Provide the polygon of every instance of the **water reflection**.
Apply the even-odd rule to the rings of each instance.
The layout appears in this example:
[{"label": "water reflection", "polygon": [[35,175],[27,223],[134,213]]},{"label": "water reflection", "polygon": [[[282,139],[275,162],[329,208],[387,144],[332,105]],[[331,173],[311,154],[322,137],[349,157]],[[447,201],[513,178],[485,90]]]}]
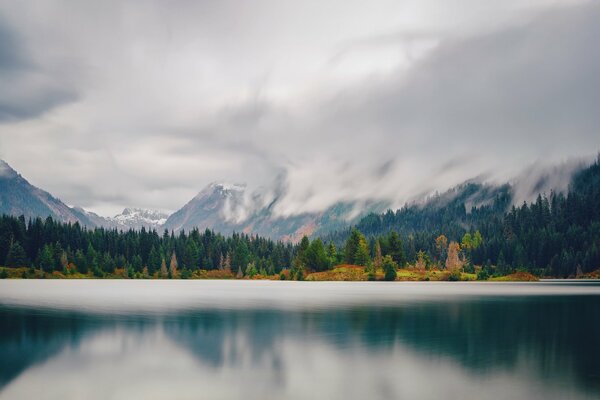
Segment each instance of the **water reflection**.
[{"label": "water reflection", "polygon": [[307,398],[390,399],[476,398],[505,399],[588,399],[600,397],[600,296],[512,296],[433,301],[381,306],[374,305],[291,310],[257,308],[197,310],[149,314],[92,314],[73,311],[43,311],[27,307],[4,306],[0,308],[0,398],[112,399],[188,398],[303,399]]}]

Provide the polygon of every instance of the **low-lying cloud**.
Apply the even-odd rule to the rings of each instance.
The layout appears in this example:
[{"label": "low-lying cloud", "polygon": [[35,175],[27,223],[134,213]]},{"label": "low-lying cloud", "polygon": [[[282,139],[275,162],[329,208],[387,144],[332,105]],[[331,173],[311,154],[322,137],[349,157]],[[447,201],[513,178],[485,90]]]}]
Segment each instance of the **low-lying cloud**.
[{"label": "low-lying cloud", "polygon": [[483,7],[480,2],[464,0],[455,13],[443,2],[383,3],[366,13],[354,1],[297,4],[263,1],[250,8],[239,2],[177,3],[177,8],[151,2],[140,5],[116,2],[92,5],[45,2],[41,11],[24,14],[21,3],[7,3],[0,8],[8,38],[0,41],[0,82],[10,82],[0,98],[0,156],[33,182],[67,201],[108,215],[127,205],[176,210],[211,181],[246,182],[250,190],[263,186],[269,200],[276,191],[282,198],[274,209],[279,216],[321,210],[339,201],[387,200],[396,206],[476,177],[493,182],[511,181],[529,166],[548,165],[595,154],[600,148],[600,115],[596,109],[600,101],[600,55],[595,49],[600,32],[600,6],[591,2],[527,2],[512,1]]}]

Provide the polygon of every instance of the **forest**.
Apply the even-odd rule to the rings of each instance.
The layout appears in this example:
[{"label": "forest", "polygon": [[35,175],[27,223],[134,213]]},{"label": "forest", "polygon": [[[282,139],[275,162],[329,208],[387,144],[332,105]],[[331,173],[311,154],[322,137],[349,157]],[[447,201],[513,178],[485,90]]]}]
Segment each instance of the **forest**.
[{"label": "forest", "polygon": [[[319,238],[303,238],[297,245],[239,233],[227,236],[208,230],[173,233],[166,230],[161,234],[153,230],[123,231],[100,228],[88,229],[79,225],[38,218],[26,221],[24,217],[0,216],[0,263],[9,268],[28,267],[21,277],[39,277],[49,274],[59,277],[71,275],[76,277],[179,278],[274,277],[280,279],[304,279],[308,274],[328,271],[339,265],[362,266],[368,279],[395,280],[398,268],[474,273],[478,279],[506,275],[519,271],[542,277],[580,277],[600,269],[600,158],[576,174],[567,193],[540,194],[534,202],[512,207],[509,187],[494,191],[492,201],[467,209],[464,199],[482,189],[475,184],[468,184],[461,188],[460,194],[448,201],[434,198],[424,206],[408,205],[398,210],[365,216],[356,226]],[[3,268],[0,277],[8,277],[7,268]]]}]

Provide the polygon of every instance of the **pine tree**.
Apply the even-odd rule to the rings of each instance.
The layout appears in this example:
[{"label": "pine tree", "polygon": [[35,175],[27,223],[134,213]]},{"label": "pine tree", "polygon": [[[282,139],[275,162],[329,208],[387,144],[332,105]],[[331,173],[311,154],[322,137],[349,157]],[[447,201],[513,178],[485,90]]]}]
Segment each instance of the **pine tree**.
[{"label": "pine tree", "polygon": [[199,249],[196,243],[192,238],[187,238],[186,245],[183,260],[183,267],[190,269],[198,269],[200,266],[200,254]]},{"label": "pine tree", "polygon": [[362,235],[358,229],[354,228],[351,231],[350,235],[347,240],[345,245],[344,252],[345,260],[347,264],[356,264],[355,258],[356,254],[359,244]]},{"label": "pine tree", "polygon": [[371,259],[370,259],[368,246],[365,238],[361,235],[359,238],[354,257],[354,264],[362,266],[369,266],[371,263]]},{"label": "pine tree", "polygon": [[6,265],[10,267],[18,267],[27,266],[29,263],[27,259],[27,256],[23,248],[19,242],[15,240],[11,240],[10,246],[6,258]]},{"label": "pine tree", "polygon": [[310,246],[310,242],[307,236],[305,235],[304,235],[301,240],[299,245],[297,254],[296,256],[301,263],[306,266],[309,262],[308,257],[308,253]]},{"label": "pine tree", "polygon": [[151,276],[152,275],[161,268],[161,257],[159,252],[156,248],[155,246],[152,246],[148,257],[148,261],[147,264],[148,268],[148,272]]},{"label": "pine tree", "polygon": [[330,268],[330,260],[327,254],[323,243],[319,237],[311,243],[305,253],[304,257],[307,267],[317,271],[324,271]]},{"label": "pine tree", "polygon": [[162,279],[163,277],[163,279],[168,277],[168,273],[166,263],[164,257],[161,259],[160,274]]},{"label": "pine tree", "polygon": [[333,266],[337,264],[338,262],[337,248],[333,242],[329,242],[327,250],[327,254],[330,261],[330,265]]},{"label": "pine tree", "polygon": [[406,260],[403,247],[402,242],[397,232],[393,231],[388,235],[388,255],[390,255],[393,261],[402,267],[406,264]]},{"label": "pine tree", "polygon": [[86,274],[88,270],[85,256],[82,250],[78,249],[75,253],[74,263],[78,271],[84,274]]},{"label": "pine tree", "polygon": [[225,259],[224,265],[224,269],[230,271],[231,269],[231,257],[229,252],[227,252]]},{"label": "pine tree", "polygon": [[38,257],[38,264],[41,270],[45,272],[51,272],[54,266],[53,253],[52,248],[51,250],[50,245],[46,244],[42,249]]},{"label": "pine tree", "polygon": [[398,266],[396,262],[394,261],[390,255],[386,255],[383,259],[384,280],[389,281],[395,281],[397,276],[397,272]]}]

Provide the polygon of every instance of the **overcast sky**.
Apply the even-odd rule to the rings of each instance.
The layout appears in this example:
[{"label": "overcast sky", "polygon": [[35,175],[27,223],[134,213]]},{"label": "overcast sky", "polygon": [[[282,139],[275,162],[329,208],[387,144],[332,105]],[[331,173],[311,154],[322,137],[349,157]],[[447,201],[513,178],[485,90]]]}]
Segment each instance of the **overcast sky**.
[{"label": "overcast sky", "polygon": [[287,192],[277,211],[284,214],[318,210],[342,199],[388,199],[400,203],[433,190],[442,190],[476,176],[498,181],[509,179],[530,165],[559,163],[573,158],[594,156],[600,148],[600,7],[597,2],[534,0],[452,0],[363,1],[345,0],[292,1],[283,0],[142,2],[79,1],[0,1],[0,157],[34,183],[67,203],[112,216],[128,205],[175,211],[211,181],[245,182],[252,188],[282,184]]}]

